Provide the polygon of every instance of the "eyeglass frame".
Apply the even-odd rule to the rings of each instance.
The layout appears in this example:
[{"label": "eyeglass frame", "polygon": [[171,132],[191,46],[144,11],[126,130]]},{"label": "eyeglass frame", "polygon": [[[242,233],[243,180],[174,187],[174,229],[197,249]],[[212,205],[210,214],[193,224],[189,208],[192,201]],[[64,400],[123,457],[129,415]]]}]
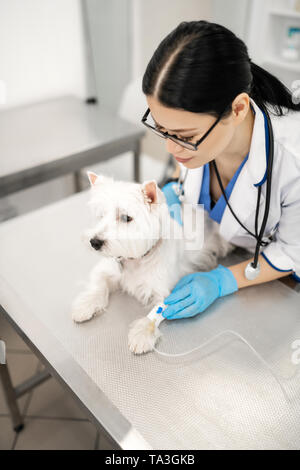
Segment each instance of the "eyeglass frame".
[{"label": "eyeglass frame", "polygon": [[[146,122],[146,120],[150,112],[150,108],[148,108],[143,117],[141,121],[144,125],[152,130],[157,134],[166,139],[169,138],[174,142],[176,143],[178,142],[182,142],[183,144],[187,144],[193,147],[193,149],[187,147],[183,145],[181,147],[189,149],[193,151],[197,151],[198,150],[198,146],[202,143],[211,132],[221,119],[223,116],[227,107],[221,112],[221,113],[215,122],[201,138],[201,139],[194,144],[190,142],[186,142],[183,140],[178,138],[175,134],[173,135],[168,134],[168,132],[163,132],[158,130]],[[175,136],[177,140],[175,141],[171,138]]]}]

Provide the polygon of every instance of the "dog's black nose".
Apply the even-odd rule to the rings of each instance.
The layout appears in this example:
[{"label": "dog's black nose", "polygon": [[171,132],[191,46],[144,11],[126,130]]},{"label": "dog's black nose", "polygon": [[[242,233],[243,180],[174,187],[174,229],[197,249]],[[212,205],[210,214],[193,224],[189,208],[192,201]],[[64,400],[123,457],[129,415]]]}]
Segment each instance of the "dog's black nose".
[{"label": "dog's black nose", "polygon": [[102,240],[97,239],[99,238],[92,238],[91,240],[90,238],[90,243],[92,247],[96,250],[100,250],[102,246],[104,243],[104,241]]}]

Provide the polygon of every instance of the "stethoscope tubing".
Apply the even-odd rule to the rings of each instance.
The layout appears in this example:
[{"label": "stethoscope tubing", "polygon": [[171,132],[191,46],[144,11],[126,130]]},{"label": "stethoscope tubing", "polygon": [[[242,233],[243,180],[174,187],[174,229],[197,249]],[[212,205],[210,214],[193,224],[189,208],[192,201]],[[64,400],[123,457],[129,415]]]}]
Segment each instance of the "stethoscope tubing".
[{"label": "stethoscope tubing", "polygon": [[[269,148],[267,161],[266,180],[266,198],[265,209],[263,219],[259,233],[258,232],[258,222],[262,185],[258,185],[258,193],[255,218],[255,234],[250,231],[238,218],[234,212],[229,202],[219,174],[215,160],[211,161],[214,168],[221,191],[228,207],[234,217],[242,228],[248,233],[255,238],[257,242],[255,250],[254,259],[251,265],[254,270],[256,270],[258,265],[258,260],[260,248],[261,246],[265,246],[269,243],[262,241],[264,234],[269,214],[271,195],[271,189],[274,153],[274,136],[272,123],[268,112],[265,106],[261,104],[263,110],[267,119],[268,133],[268,140]],[[177,194],[180,200],[183,196],[185,182],[189,171],[187,168],[183,181],[180,176],[178,179]]]}]

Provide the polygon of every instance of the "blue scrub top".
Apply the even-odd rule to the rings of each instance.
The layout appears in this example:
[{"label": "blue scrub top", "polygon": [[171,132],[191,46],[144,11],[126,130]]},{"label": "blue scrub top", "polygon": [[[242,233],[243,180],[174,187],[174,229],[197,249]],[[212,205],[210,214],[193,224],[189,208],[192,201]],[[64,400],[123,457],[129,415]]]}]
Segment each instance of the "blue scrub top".
[{"label": "blue scrub top", "polygon": [[[209,163],[204,165],[203,172],[203,176],[201,190],[198,202],[198,204],[203,204],[206,211],[208,211],[210,217],[218,223],[220,223],[224,212],[226,207],[226,203],[225,199],[222,194],[216,203],[211,200],[210,191],[210,168]],[[248,158],[249,152],[239,167],[236,171],[233,177],[226,187],[225,191],[228,201],[229,199],[237,179],[242,169]],[[268,157],[268,131],[267,120],[265,115],[263,112],[265,119],[266,147],[266,154]],[[255,111],[251,103],[250,106],[255,115]],[[265,177],[264,180],[258,184],[263,184]]]},{"label": "blue scrub top", "polygon": [[[224,212],[226,207],[226,201],[222,193],[215,205],[211,199],[210,192],[210,168],[209,163],[204,165],[203,174],[202,185],[200,195],[198,202],[199,204],[203,204],[206,211],[208,211],[210,217],[218,223],[220,223]],[[225,191],[228,201],[229,199],[236,181],[242,169],[248,158],[249,154],[248,154],[243,161],[235,173],[233,177],[226,187]]]}]

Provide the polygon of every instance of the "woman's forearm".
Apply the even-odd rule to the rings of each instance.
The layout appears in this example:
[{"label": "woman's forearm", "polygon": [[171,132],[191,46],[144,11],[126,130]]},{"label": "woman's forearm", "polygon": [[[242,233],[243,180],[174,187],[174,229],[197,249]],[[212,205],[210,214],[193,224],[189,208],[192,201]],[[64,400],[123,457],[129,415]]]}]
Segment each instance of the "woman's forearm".
[{"label": "woman's forearm", "polygon": [[292,271],[288,272],[282,272],[278,271],[271,266],[264,258],[261,254],[259,257],[260,269],[260,273],[258,277],[253,281],[249,281],[245,276],[244,272],[246,267],[250,261],[253,261],[253,259],[228,267],[231,271],[235,277],[239,288],[248,287],[248,286],[260,284],[284,277],[285,277],[292,273]]}]

